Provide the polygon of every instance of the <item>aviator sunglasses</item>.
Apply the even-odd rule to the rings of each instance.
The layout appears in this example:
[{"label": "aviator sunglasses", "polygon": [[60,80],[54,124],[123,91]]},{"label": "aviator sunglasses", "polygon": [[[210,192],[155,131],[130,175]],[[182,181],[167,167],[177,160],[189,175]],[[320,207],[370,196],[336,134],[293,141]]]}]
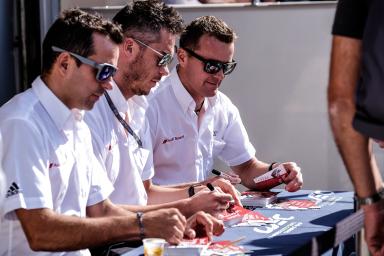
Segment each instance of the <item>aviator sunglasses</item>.
[{"label": "aviator sunglasses", "polygon": [[157,64],[159,66],[165,66],[171,63],[173,56],[169,53],[162,53],[153,48],[152,47],[137,39],[134,39],[136,42],[150,49],[161,57]]},{"label": "aviator sunglasses", "polygon": [[97,70],[96,79],[98,81],[103,82],[107,80],[115,74],[117,70],[117,67],[107,63],[100,64],[94,61],[77,54],[60,48],[55,46],[52,46],[52,50],[55,52],[68,52],[69,54],[77,59],[84,64],[86,64],[96,69]]},{"label": "aviator sunglasses", "polygon": [[217,73],[221,70],[223,70],[223,74],[226,75],[230,74],[235,68],[237,64],[236,61],[229,62],[225,63],[215,60],[213,60],[207,59],[199,55],[193,51],[187,48],[181,48],[183,49],[192,56],[204,63],[204,71],[207,73],[211,74],[215,74]]}]

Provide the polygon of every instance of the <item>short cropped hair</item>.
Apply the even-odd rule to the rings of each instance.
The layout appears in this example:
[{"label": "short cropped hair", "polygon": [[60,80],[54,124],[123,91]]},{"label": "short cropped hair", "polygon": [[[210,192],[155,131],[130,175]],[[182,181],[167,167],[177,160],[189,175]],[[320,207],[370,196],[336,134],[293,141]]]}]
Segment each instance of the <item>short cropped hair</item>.
[{"label": "short cropped hair", "polygon": [[200,38],[204,35],[208,35],[214,37],[220,41],[226,43],[232,43],[237,37],[233,29],[228,26],[224,21],[216,17],[212,16],[203,16],[197,18],[190,23],[181,34],[180,39],[180,48],[188,48],[193,50],[197,49]]},{"label": "short cropped hair", "polygon": [[[65,50],[76,53],[82,56],[86,57],[94,54],[95,52],[93,38],[93,33],[99,33],[109,37],[114,43],[119,44],[123,41],[123,35],[121,30],[118,26],[96,14],[91,14],[78,9],[72,9],[63,11],[59,18],[55,21],[48,31],[43,42],[43,49],[42,57],[43,61],[42,68],[42,75],[49,74],[54,63],[59,53],[53,51],[51,46],[56,46]],[[81,64],[76,58],[77,65],[80,66]]]},{"label": "short cropped hair", "polygon": [[112,21],[121,26],[124,36],[134,38],[149,43],[158,42],[160,38],[159,35],[161,30],[164,29],[170,33],[178,36],[183,30],[183,20],[180,14],[172,7],[168,6],[162,2],[157,0],[137,0],[127,5],[116,14]]}]

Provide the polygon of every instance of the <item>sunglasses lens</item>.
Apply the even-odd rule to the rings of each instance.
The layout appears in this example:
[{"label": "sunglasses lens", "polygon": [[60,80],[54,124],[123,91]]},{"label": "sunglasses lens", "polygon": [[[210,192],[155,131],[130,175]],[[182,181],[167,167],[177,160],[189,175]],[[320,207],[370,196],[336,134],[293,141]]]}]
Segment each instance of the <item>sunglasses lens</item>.
[{"label": "sunglasses lens", "polygon": [[227,75],[231,73],[235,68],[237,63],[235,62],[233,63],[227,63],[223,65],[223,71],[224,75]]},{"label": "sunglasses lens", "polygon": [[222,66],[222,64],[215,62],[206,62],[205,67],[205,72],[209,73],[210,74],[215,74],[221,70]]},{"label": "sunglasses lens", "polygon": [[171,63],[172,59],[172,55],[170,54],[167,54],[163,55],[163,56],[158,63],[158,66],[165,66]]},{"label": "sunglasses lens", "polygon": [[116,70],[116,68],[114,66],[110,65],[103,65],[99,70],[99,71],[97,75],[97,80],[102,81],[108,80],[111,77],[115,74]]}]

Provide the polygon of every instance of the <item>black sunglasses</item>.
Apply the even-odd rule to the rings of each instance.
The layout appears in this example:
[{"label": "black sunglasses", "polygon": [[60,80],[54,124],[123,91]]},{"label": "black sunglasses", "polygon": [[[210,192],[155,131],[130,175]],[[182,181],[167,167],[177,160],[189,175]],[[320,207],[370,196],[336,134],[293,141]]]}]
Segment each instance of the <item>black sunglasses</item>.
[{"label": "black sunglasses", "polygon": [[117,67],[107,63],[100,64],[94,61],[77,54],[60,48],[55,46],[52,46],[52,50],[55,52],[68,52],[69,54],[77,59],[84,64],[91,66],[97,70],[96,79],[97,81],[104,82],[114,75],[117,71]]},{"label": "black sunglasses", "polygon": [[230,74],[235,68],[237,64],[236,61],[229,62],[225,63],[215,60],[206,59],[203,57],[197,54],[193,51],[187,48],[181,48],[183,49],[189,54],[204,63],[204,71],[207,73],[211,74],[215,74],[219,72],[221,70],[223,70],[223,74],[226,75]]},{"label": "black sunglasses", "polygon": [[164,54],[160,52],[148,45],[141,41],[137,39],[134,39],[136,42],[150,49],[156,53],[157,54],[161,56],[161,58],[158,62],[157,65],[160,66],[165,66],[171,63],[173,57],[170,53],[166,53]]}]

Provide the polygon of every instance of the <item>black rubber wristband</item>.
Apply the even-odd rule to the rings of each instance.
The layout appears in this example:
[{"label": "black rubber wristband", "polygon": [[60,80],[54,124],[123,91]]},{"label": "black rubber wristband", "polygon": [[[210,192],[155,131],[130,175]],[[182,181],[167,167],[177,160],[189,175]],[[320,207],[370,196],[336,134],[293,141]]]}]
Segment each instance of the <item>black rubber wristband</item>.
[{"label": "black rubber wristband", "polygon": [[191,197],[195,195],[195,189],[193,188],[200,186],[200,184],[193,184],[195,185],[191,185],[188,189],[188,193],[189,197]]},{"label": "black rubber wristband", "polygon": [[144,227],[142,219],[143,217],[143,212],[137,212],[136,215],[138,223],[139,229],[139,231],[140,239],[144,239],[145,238]]},{"label": "black rubber wristband", "polygon": [[195,194],[194,187],[196,186],[193,185],[189,187],[188,192],[189,197],[191,197]]},{"label": "black rubber wristband", "polygon": [[276,164],[277,164],[277,162],[273,162],[269,165],[268,170],[269,171],[271,171],[273,169],[273,165]]}]

